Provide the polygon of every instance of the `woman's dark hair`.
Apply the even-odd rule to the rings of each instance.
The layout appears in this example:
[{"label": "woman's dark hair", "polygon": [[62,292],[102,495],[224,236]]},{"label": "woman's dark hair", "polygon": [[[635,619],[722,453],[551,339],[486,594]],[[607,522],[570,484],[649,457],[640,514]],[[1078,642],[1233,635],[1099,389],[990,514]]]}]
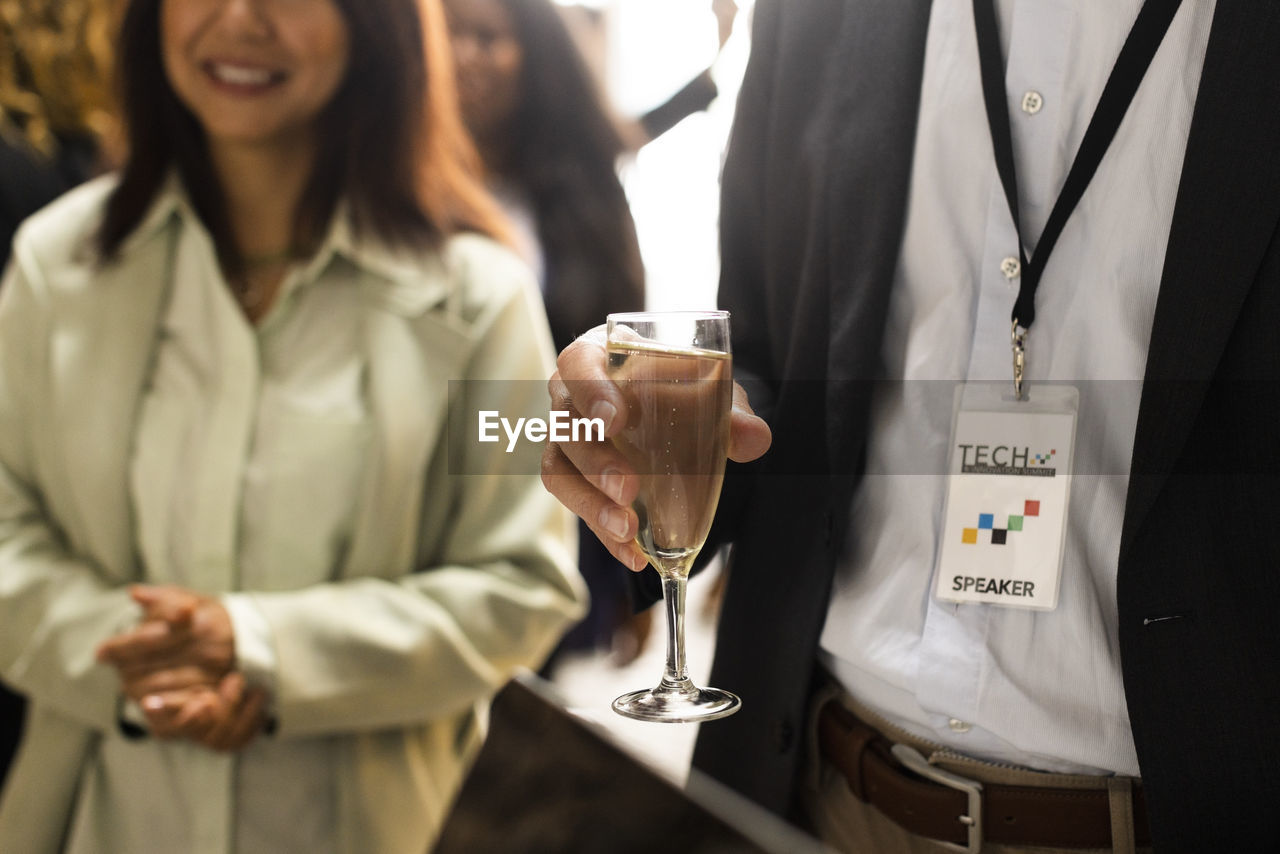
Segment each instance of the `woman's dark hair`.
[{"label": "woman's dark hair", "polygon": [[558,12],[548,0],[500,0],[512,18],[514,32],[523,52],[521,95],[510,125],[511,147],[505,176],[528,192],[535,212],[546,269],[546,306],[556,344],[561,349],[581,333],[602,322],[606,313],[644,308],[644,272],[633,219],[615,169],[625,145],[600,96],[593,78]]},{"label": "woman's dark hair", "polygon": [[[437,0],[336,0],[348,30],[349,66],[342,84],[317,120],[317,156],[295,214],[292,249],[305,254],[318,248],[339,198],[348,199],[354,228],[394,245],[428,244],[463,229],[504,236],[501,218],[479,179],[479,159],[461,123],[442,8]],[[213,237],[221,263],[230,278],[242,271],[244,262],[232,238],[224,197],[212,165],[201,126],[171,88],[162,64],[159,0],[132,0],[121,23],[117,71],[129,156],[107,206],[97,243],[104,258],[111,258],[143,218],[170,169],[176,167],[195,208]]]}]

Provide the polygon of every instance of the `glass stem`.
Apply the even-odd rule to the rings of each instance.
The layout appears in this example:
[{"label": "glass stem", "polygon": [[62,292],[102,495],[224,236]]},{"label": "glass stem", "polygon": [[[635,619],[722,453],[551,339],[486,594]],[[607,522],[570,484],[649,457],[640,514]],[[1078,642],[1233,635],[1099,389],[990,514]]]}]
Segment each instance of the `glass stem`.
[{"label": "glass stem", "polygon": [[667,653],[663,685],[671,687],[691,687],[687,672],[685,652],[685,601],[688,576],[684,573],[663,573],[662,578],[663,595],[667,614],[668,633],[667,640]]}]

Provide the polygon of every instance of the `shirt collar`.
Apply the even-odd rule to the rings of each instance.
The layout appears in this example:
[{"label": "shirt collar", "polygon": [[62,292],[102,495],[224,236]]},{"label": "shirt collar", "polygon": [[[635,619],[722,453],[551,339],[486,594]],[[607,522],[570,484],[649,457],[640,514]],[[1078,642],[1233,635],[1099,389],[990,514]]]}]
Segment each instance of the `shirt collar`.
[{"label": "shirt collar", "polygon": [[[341,259],[366,274],[360,278],[367,283],[373,296],[398,313],[419,314],[446,299],[451,286],[441,252],[393,247],[365,234],[358,236],[353,226],[349,204],[344,200],[339,200],[324,239],[319,248],[305,264],[300,274],[300,283],[309,283],[324,273],[333,262]],[[125,251],[145,241],[176,219],[184,225],[205,230],[176,171],[170,171],[161,185],[149,209],[122,247]]]},{"label": "shirt collar", "polygon": [[319,249],[306,264],[302,272],[302,281],[311,281],[339,258],[361,270],[373,296],[398,313],[418,314],[446,299],[452,283],[439,252],[389,246],[364,232],[358,235],[354,229],[349,205],[344,199],[337,204],[326,236]]}]

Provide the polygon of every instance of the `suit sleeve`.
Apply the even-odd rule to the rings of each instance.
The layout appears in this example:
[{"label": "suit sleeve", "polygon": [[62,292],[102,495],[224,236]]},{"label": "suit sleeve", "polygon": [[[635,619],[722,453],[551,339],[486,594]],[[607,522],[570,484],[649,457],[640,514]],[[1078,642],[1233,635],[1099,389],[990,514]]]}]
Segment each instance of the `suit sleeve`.
[{"label": "suit sleeve", "polygon": [[[718,299],[720,307],[731,312],[735,379],[745,388],[754,411],[769,422],[776,390],[770,377],[773,372],[766,294],[767,259],[768,161],[781,21],[782,2],[761,0],[754,9],[751,56],[739,95],[722,178],[720,229],[721,272]],[[728,463],[724,490],[707,551],[733,540],[738,517],[751,492],[753,466]]]},{"label": "suit sleeve", "polygon": [[778,0],[761,0],[754,9],[751,54],[739,94],[722,177],[720,219],[720,245],[721,267],[718,304],[732,314],[735,377],[747,387],[754,408],[767,420],[772,400],[772,390],[763,381],[772,373],[766,298],[767,252],[768,168],[776,85],[775,66],[778,60],[782,5]]},{"label": "suit sleeve", "polygon": [[109,582],[94,564],[75,555],[45,502],[39,466],[32,451],[32,431],[51,428],[42,414],[47,411],[49,322],[38,269],[24,251],[21,232],[15,246],[15,257],[0,288],[0,676],[37,704],[99,731],[115,725],[119,686],[114,670],[96,663],[94,653],[97,644],[137,621],[138,613],[124,588]]}]

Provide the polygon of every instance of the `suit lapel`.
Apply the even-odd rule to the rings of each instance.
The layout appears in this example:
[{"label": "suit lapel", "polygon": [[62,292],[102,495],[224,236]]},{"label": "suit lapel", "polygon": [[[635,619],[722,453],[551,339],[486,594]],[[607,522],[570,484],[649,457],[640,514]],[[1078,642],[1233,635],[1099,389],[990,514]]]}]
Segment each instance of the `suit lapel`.
[{"label": "suit lapel", "polygon": [[1280,5],[1262,0],[1220,0],[1216,7],[1183,166],[1157,305],[1137,426],[1121,553],[1123,558],[1185,444],[1228,339],[1274,233],[1280,212],[1280,85]]},{"label": "suit lapel", "polygon": [[828,84],[828,115],[822,124],[833,141],[828,151],[830,181],[827,194],[827,252],[830,259],[829,324],[831,346],[827,366],[827,444],[833,472],[840,476],[854,471],[863,442],[870,399],[870,380],[880,379],[882,336],[904,225],[929,15],[929,0],[860,0],[849,4],[843,19],[842,60]]}]

